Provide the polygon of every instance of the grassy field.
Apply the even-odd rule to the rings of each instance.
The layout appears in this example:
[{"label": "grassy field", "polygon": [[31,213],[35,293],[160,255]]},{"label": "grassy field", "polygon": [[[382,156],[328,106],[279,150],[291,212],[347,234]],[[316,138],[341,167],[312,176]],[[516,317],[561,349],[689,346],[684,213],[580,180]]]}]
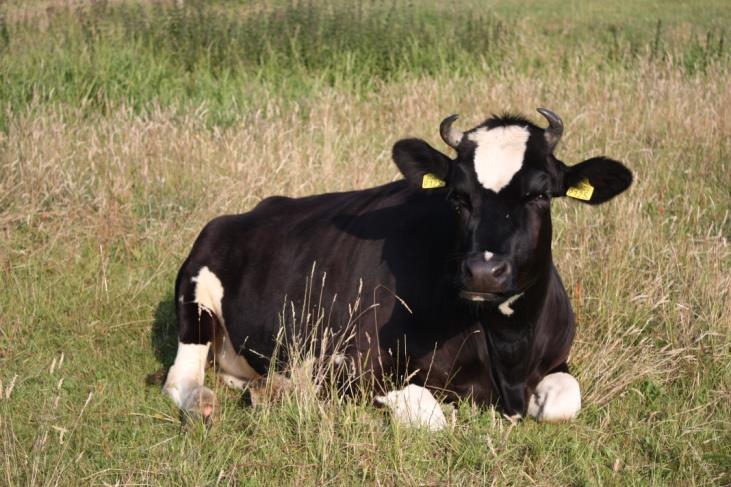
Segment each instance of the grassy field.
[{"label": "grassy field", "polygon": [[[727,36],[731,13],[724,1],[682,2],[519,1],[497,2],[374,2],[170,1],[4,0],[0,10],[0,485],[158,484],[185,485],[272,484],[731,485],[731,166],[731,52]],[[197,426],[182,431],[176,409],[145,377],[170,365],[174,352],[173,278],[199,230],[215,214],[245,211],[270,194],[301,195],[377,185],[400,177],[389,156],[393,141],[408,135],[423,137],[444,150],[436,127],[445,114],[460,113],[463,126],[475,125],[492,112],[511,110],[533,116],[537,106],[547,106],[564,117],[566,130],[558,156],[572,163],[600,153],[627,162],[637,181],[625,195],[598,209],[562,200],[553,202],[554,256],[577,313],[578,335],[570,362],[583,388],[584,409],[574,424],[511,423],[492,410],[480,411],[460,403],[453,429],[437,434],[399,428],[364,401],[319,400],[305,384],[277,405],[255,409],[209,375],[223,406],[221,421],[209,431]]]}]

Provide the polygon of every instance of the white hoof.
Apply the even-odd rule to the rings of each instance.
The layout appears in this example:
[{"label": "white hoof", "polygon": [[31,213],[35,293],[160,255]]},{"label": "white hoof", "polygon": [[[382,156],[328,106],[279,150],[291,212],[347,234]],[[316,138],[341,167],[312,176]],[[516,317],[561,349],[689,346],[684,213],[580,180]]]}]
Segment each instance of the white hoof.
[{"label": "white hoof", "polygon": [[219,405],[214,392],[204,386],[200,386],[190,391],[185,400],[181,409],[190,416],[202,419],[205,423],[211,423],[219,413]]},{"label": "white hoof", "polygon": [[581,408],[581,394],[578,381],[568,373],[559,372],[545,376],[537,386],[529,401],[527,414],[540,422],[557,422],[568,421],[576,417]]},{"label": "white hoof", "polygon": [[389,392],[384,396],[378,396],[374,398],[376,402],[387,407],[391,410],[394,420],[398,423],[408,426],[427,429],[431,431],[439,431],[447,426],[447,422],[441,407],[428,389],[410,383],[403,389]]}]

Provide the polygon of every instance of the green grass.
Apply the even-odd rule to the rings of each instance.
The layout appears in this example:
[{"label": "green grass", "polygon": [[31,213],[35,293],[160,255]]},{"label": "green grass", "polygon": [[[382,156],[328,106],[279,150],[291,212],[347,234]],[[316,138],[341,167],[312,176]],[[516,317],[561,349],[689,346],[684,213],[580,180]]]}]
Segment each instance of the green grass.
[{"label": "green grass", "polygon": [[[16,21],[0,20],[0,99],[12,111],[45,105],[83,107],[84,113],[106,113],[123,105],[143,114],[158,105],[186,110],[203,105],[210,123],[228,125],[269,96],[300,100],[330,86],[359,93],[375,91],[383,83],[411,76],[466,75],[517,70],[539,76],[559,76],[580,66],[635,69],[642,62],[664,63],[669,57],[689,74],[729,61],[722,3],[711,3],[699,15],[703,25],[688,23],[679,13],[688,9],[632,6],[633,21],[626,23],[625,9],[579,3],[569,8],[556,2],[485,6],[478,2],[465,2],[462,8],[448,8],[427,2],[418,6],[380,0],[364,4],[341,1],[254,4],[190,0],[180,7],[176,2],[127,3],[91,2],[90,8],[50,8],[34,15],[7,14]],[[1,110],[0,129],[7,130],[7,110]]]},{"label": "green grass", "polygon": [[[507,2],[409,3],[373,1],[358,9],[346,3],[190,2],[181,10],[172,2],[92,2],[69,11],[60,0],[8,1],[0,5],[0,126],[0,485],[159,484],[281,484],[724,485],[731,482],[731,343],[729,339],[731,206],[729,50],[725,37],[730,18],[724,2]],[[553,203],[555,260],[571,296],[580,325],[570,361],[583,389],[584,410],[572,424],[544,425],[528,420],[514,426],[496,412],[459,404],[455,428],[435,435],[395,427],[385,413],[361,401],[317,400],[301,391],[270,407],[253,408],[209,374],[208,381],[223,402],[222,420],[207,433],[201,426],[182,431],[176,408],[146,376],[170,365],[176,347],[172,289],[175,274],[203,223],[217,214],[247,210],[265,195],[300,195],[376,185],[399,177],[389,155],[392,142],[403,136],[422,136],[438,147],[437,124],[447,114],[458,112],[462,129],[497,111],[514,110],[531,116],[537,106],[547,106],[563,116],[567,128],[558,156],[571,163],[602,153],[626,162],[637,178],[629,192],[600,209],[558,200]]]}]

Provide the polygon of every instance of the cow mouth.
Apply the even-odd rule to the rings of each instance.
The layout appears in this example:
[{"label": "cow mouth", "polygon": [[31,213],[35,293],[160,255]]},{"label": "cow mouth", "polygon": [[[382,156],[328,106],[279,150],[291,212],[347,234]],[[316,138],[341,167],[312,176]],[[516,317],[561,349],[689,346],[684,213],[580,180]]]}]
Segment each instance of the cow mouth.
[{"label": "cow mouth", "polygon": [[497,303],[505,301],[508,298],[509,294],[505,293],[477,292],[473,291],[461,290],[459,294],[461,298],[466,300],[477,303]]}]

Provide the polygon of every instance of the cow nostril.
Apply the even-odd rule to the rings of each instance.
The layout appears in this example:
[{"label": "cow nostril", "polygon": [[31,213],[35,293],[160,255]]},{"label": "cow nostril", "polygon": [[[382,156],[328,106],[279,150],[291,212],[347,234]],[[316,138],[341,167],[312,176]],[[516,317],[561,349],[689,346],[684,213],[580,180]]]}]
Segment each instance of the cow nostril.
[{"label": "cow nostril", "polygon": [[466,262],[464,262],[462,268],[463,266],[463,271],[464,275],[468,278],[472,278],[473,277],[473,273],[470,265]]},{"label": "cow nostril", "polygon": [[501,262],[493,267],[491,270],[493,277],[497,278],[505,274],[508,270],[508,266],[507,262]]}]

